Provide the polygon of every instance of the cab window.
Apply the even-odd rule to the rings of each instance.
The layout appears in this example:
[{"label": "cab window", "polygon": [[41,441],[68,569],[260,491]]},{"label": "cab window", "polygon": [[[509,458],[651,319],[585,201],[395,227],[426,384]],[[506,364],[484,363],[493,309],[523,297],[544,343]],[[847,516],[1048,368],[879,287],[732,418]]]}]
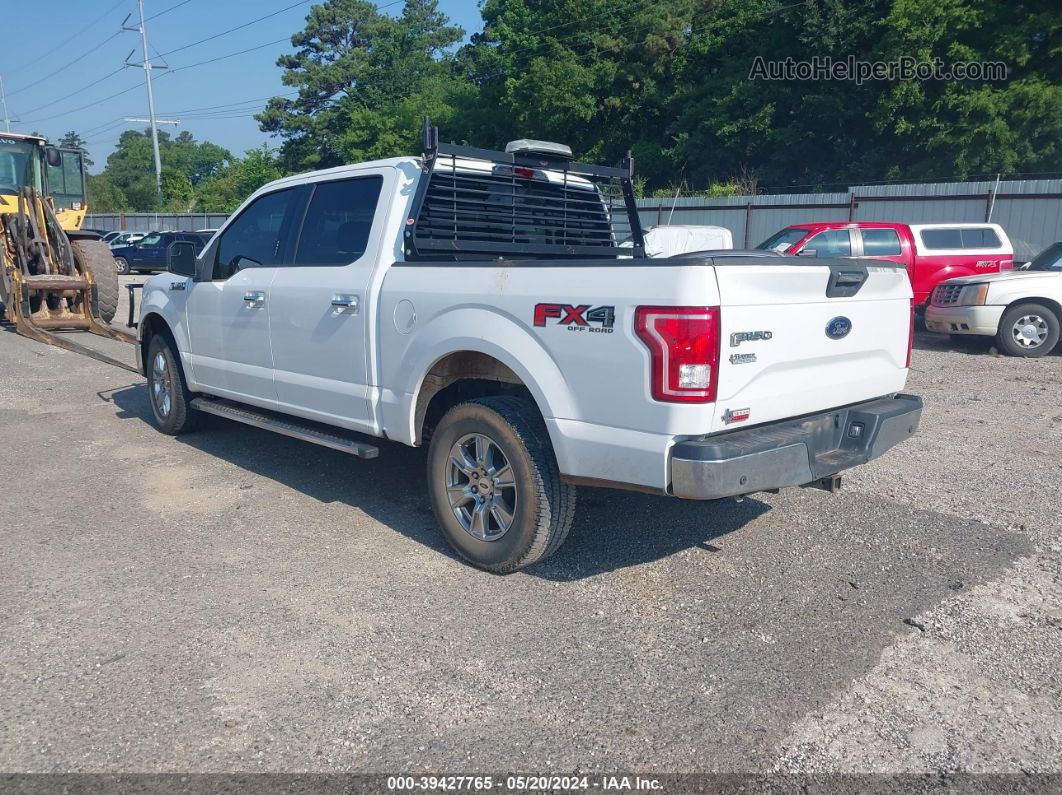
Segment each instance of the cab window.
[{"label": "cab window", "polygon": [[837,230],[828,230],[820,233],[811,238],[803,247],[804,251],[814,250],[817,257],[852,257],[850,234],[848,229],[839,229]]},{"label": "cab window", "polygon": [[262,196],[249,205],[224,231],[219,238],[213,276],[213,280],[226,280],[242,268],[278,265],[283,254],[288,217],[291,213],[295,202],[295,191],[290,188]]},{"label": "cab window", "polygon": [[894,229],[862,229],[863,253],[867,257],[884,256],[897,256],[901,254],[901,246],[898,234]]},{"label": "cab window", "polygon": [[316,266],[342,266],[356,261],[365,253],[383,181],[380,175],[333,182],[318,183],[315,187],[302,226],[295,258],[295,265]]}]

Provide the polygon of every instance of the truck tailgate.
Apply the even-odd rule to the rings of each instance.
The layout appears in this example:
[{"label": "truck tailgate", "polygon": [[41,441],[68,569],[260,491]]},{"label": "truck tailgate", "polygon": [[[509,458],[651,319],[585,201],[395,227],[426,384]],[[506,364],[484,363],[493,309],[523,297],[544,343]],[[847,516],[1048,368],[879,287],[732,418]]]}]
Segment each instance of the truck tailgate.
[{"label": "truck tailgate", "polygon": [[721,307],[721,344],[717,402],[712,431],[727,430],[812,413],[901,391],[906,379],[909,338],[911,331],[911,288],[905,269],[871,261],[809,259],[791,264],[752,264],[747,260],[717,260],[716,269]]}]

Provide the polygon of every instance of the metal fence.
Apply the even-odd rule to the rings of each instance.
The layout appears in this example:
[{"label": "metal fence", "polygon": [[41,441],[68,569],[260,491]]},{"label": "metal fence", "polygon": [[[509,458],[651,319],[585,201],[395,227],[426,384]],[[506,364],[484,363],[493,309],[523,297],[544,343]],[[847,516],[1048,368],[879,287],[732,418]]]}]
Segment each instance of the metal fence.
[{"label": "metal fence", "polygon": [[[1049,244],[1062,240],[1062,180],[1002,181],[998,187],[992,182],[929,183],[881,186],[853,186],[847,192],[742,196],[713,198],[645,199],[637,201],[643,227],[662,224],[712,224],[730,229],[737,247],[753,247],[788,224],[843,220],[871,220],[910,223],[984,222],[989,219],[1002,225],[1012,240],[1017,261],[1029,260]],[[86,216],[86,227],[99,230],[158,231],[166,230],[193,231],[221,226],[228,216],[221,214],[98,214]]]},{"label": "metal fence", "polygon": [[118,214],[90,214],[86,216],[84,227],[100,231],[118,231],[145,232],[158,231],[194,231],[219,228],[228,219],[228,214],[162,214],[140,213],[122,213]]},{"label": "metal fence", "polygon": [[1002,181],[996,190],[995,182],[938,183],[880,186],[853,186],[845,193],[784,194],[710,198],[692,198],[639,200],[638,204],[642,227],[661,224],[711,224],[729,228],[737,247],[755,246],[777,231],[791,224],[825,221],[868,220],[909,223],[985,222],[989,219],[1005,228],[1014,245],[1016,260],[1028,260],[1048,245],[1062,239],[1062,180],[1030,180],[1026,181]]}]

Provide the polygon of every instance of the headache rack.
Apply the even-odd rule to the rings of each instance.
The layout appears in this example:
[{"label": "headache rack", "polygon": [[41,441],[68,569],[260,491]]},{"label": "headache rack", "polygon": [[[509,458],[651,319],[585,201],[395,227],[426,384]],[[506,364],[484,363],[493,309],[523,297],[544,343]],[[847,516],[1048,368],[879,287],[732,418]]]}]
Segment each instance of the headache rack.
[{"label": "headache rack", "polygon": [[563,156],[529,151],[503,152],[438,142],[438,129],[424,119],[423,172],[405,228],[404,249],[407,261],[536,258],[589,258],[644,257],[644,241],[632,188],[630,155],[619,168],[577,163]]}]

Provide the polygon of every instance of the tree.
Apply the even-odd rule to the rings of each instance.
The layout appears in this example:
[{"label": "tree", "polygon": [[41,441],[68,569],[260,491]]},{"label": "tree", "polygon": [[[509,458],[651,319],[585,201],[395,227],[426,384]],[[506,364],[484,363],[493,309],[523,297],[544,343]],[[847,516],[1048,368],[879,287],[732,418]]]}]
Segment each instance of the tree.
[{"label": "tree", "polygon": [[[745,168],[763,184],[811,190],[833,183],[846,185],[868,180],[950,178],[998,172],[1059,170],[1062,166],[1062,63],[1058,46],[1062,21],[1052,0],[1026,0],[1012,4],[998,0],[814,0],[794,6],[778,6],[774,0],[721,0],[706,2],[679,61],[676,90],[670,102],[671,168],[686,173],[693,184],[703,185],[731,177]],[[947,67],[959,62],[1007,62],[1011,72],[1005,81],[967,80],[777,80],[749,79],[756,57],[769,61],[811,62],[815,57],[889,63],[908,56],[926,62],[939,58]]]},{"label": "tree", "polygon": [[652,3],[631,0],[567,0],[545,3],[524,0],[488,0],[483,4],[484,30],[459,52],[458,63],[479,91],[479,102],[462,113],[458,127],[481,145],[499,146],[516,137],[544,138],[569,144],[580,158],[616,163],[631,148],[639,170],[655,186],[671,180],[670,163],[660,157],[668,145],[666,103],[673,92],[675,59],[682,50],[698,4],[693,0]]},{"label": "tree", "polygon": [[84,164],[87,167],[93,166],[94,162],[90,159],[86,147],[87,143],[76,131],[71,131],[64,134],[60,139],[58,145],[63,148],[76,149],[81,151]]},{"label": "tree", "polygon": [[245,199],[263,185],[284,175],[274,151],[264,145],[258,148],[249,150],[243,159],[236,159],[215,176],[200,183],[196,188],[196,210],[200,212],[215,212],[226,213],[234,211]]},{"label": "tree", "polygon": [[415,124],[403,129],[409,118],[431,109],[443,117],[454,112],[446,100],[461,92],[450,81],[451,63],[443,52],[463,38],[463,30],[449,25],[446,17],[438,11],[436,0],[406,0],[401,16],[396,18],[380,13],[374,4],[360,0],[328,0],[311,8],[305,29],[291,38],[296,53],[280,57],[277,63],[283,68],[282,83],[299,89],[296,99],[273,97],[258,118],[262,130],[282,137],[281,160],[291,170],[333,166],[356,159],[409,153],[418,132]]},{"label": "tree", "polygon": [[90,211],[94,213],[114,213],[130,211],[132,208],[126,196],[110,179],[105,173],[98,175],[87,175],[87,201]]},{"label": "tree", "polygon": [[190,132],[184,131],[174,139],[165,132],[159,132],[160,156],[163,167],[163,199],[160,203],[155,182],[153,149],[149,132],[126,131],[121,135],[118,145],[108,158],[105,173],[115,186],[124,193],[129,203],[139,211],[155,211],[173,202],[178,206],[192,202],[193,198],[185,184],[194,189],[199,183],[216,175],[233,161],[232,155],[226,150],[209,142],[198,143]]}]

